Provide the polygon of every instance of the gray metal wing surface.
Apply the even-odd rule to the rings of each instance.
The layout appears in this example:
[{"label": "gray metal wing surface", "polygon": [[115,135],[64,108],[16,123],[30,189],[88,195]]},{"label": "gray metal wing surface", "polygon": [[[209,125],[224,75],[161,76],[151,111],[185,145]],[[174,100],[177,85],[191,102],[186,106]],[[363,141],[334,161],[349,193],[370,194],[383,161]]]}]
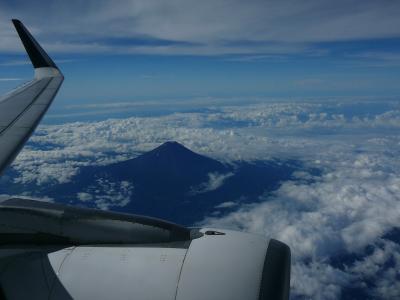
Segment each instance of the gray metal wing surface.
[{"label": "gray metal wing surface", "polygon": [[64,79],[62,74],[51,59],[36,41],[22,23],[18,20],[12,20],[15,27],[28,54],[35,70],[34,78],[30,81],[10,92],[0,99],[0,175],[15,158],[35,129],[52,102],[58,91]]}]

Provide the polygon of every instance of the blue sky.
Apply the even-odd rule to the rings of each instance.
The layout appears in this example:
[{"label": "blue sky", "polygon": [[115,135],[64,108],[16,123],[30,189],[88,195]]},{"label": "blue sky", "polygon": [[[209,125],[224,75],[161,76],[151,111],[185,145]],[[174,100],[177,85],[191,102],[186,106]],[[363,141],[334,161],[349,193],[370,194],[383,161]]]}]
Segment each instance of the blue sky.
[{"label": "blue sky", "polygon": [[397,1],[329,1],[201,1],[171,1],[167,4],[162,1],[71,1],[67,2],[54,0],[31,4],[22,1],[0,2],[0,38],[3,42],[0,48],[0,93],[5,91],[31,77],[32,71],[11,23],[10,18],[20,18],[55,59],[67,78],[55,105],[60,108],[64,105],[113,101],[138,101],[178,99],[185,100],[200,97],[267,97],[280,98],[350,96],[395,97],[400,93],[400,24],[398,17],[400,5]]}]

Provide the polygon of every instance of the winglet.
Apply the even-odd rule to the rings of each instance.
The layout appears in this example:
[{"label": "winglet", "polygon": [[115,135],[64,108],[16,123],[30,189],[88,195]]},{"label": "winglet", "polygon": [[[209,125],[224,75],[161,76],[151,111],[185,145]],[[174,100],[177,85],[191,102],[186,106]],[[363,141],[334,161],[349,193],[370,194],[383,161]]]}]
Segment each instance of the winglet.
[{"label": "winglet", "polygon": [[23,24],[22,22],[14,18],[12,21],[28,54],[35,69],[40,68],[50,67],[58,69],[56,65],[30,33]]}]

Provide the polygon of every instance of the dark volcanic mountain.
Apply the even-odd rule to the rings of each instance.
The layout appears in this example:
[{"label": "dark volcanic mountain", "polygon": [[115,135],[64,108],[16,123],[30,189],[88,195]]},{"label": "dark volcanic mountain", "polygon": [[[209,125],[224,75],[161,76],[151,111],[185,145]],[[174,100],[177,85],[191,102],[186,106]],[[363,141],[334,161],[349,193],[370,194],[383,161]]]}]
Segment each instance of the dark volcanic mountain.
[{"label": "dark volcanic mountain", "polygon": [[[116,210],[140,214],[144,214],[186,223],[198,218],[203,214],[205,206],[209,208],[215,204],[215,199],[204,200],[201,191],[196,192],[196,188],[206,187],[210,174],[222,176],[233,171],[233,167],[221,163],[215,160],[193,152],[177,142],[167,142],[158,147],[133,159],[101,167],[89,167],[83,168],[73,181],[64,188],[85,191],[95,181],[101,180],[109,182],[119,182],[123,181],[131,183],[133,187],[132,199],[126,206],[112,208]],[[195,208],[205,200],[207,204],[203,203],[201,211]]]},{"label": "dark volcanic mountain", "polygon": [[[156,148],[133,159],[109,165],[83,168],[70,184],[64,185],[63,189],[92,193],[90,186],[96,186],[95,182],[130,182],[133,186],[133,191],[129,203],[123,207],[110,207],[115,210],[139,214],[144,214],[166,219],[183,224],[191,224],[202,219],[206,215],[214,212],[216,206],[226,202],[253,202],[266,191],[276,189],[282,180],[288,179],[295,168],[292,161],[283,165],[279,162],[257,162],[249,163],[243,162],[232,165],[223,164],[213,159],[197,154],[176,142],[167,142]],[[229,210],[227,206],[222,212]],[[71,197],[68,201],[75,201]]]},{"label": "dark volcanic mountain", "polygon": [[39,187],[18,185],[0,186],[0,191],[11,188],[13,193],[20,191],[36,191],[35,197],[48,196],[59,202],[92,207],[97,207],[138,214],[143,214],[169,220],[186,225],[190,225],[203,219],[205,215],[226,213],[235,208],[235,204],[250,203],[259,201],[259,196],[272,191],[279,187],[282,181],[290,179],[293,172],[301,166],[295,161],[271,161],[237,162],[228,165],[193,152],[177,142],[167,142],[156,148],[133,159],[104,166],[82,167],[79,172],[70,182],[65,184],[47,185]]},{"label": "dark volcanic mountain", "polygon": [[[111,172],[121,180],[126,180],[135,179],[135,188],[139,188],[138,183],[140,182],[146,186],[144,193],[153,193],[158,194],[158,190],[163,193],[175,193],[179,190],[181,192],[188,192],[188,188],[193,185],[207,180],[207,174],[214,172],[222,173],[227,172],[230,168],[217,161],[195,153],[176,142],[166,142],[160,146],[134,159],[114,164],[107,167],[107,172]],[[154,188],[150,188],[149,183]]]}]

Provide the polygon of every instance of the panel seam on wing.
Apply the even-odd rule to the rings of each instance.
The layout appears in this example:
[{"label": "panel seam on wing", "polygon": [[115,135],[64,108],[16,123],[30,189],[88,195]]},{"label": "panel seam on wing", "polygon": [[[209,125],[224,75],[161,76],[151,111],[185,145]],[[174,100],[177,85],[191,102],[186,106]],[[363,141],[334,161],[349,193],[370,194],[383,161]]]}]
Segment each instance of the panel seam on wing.
[{"label": "panel seam on wing", "polygon": [[0,131],[0,136],[2,135],[18,121],[25,113],[36,101],[40,96],[46,89],[53,79],[52,77],[48,82],[41,90],[31,102],[26,106],[24,110],[13,119],[4,129]]},{"label": "panel seam on wing", "polygon": [[71,250],[65,255],[58,269],[55,274],[57,278],[54,278],[53,283],[52,281],[51,286],[49,291],[49,295],[48,299],[51,299],[55,284],[57,279],[61,282],[60,278],[61,276],[62,268],[67,259],[68,259],[75,250],[78,247],[74,246],[73,246]]},{"label": "panel seam on wing", "polygon": [[176,300],[178,295],[179,286],[180,282],[183,269],[183,267],[185,263],[186,258],[188,254],[189,250],[191,246],[191,241],[188,248],[187,248],[182,262],[179,273],[176,287],[175,295],[174,299]]}]

